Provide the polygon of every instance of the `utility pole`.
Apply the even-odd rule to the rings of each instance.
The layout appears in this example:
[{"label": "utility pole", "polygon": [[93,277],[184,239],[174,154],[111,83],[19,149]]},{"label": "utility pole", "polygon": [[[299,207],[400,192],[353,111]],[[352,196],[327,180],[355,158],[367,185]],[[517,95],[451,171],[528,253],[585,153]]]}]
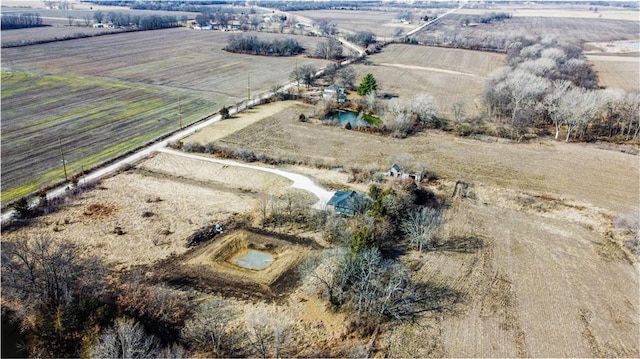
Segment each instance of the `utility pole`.
[{"label": "utility pole", "polygon": [[181,104],[181,100],[180,95],[178,99],[179,113],[179,126],[181,130],[183,128],[182,121]]},{"label": "utility pole", "polygon": [[247,90],[247,101],[249,102],[251,100],[250,89],[250,74],[248,73]]},{"label": "utility pole", "polygon": [[68,179],[66,167],[66,162],[64,156],[61,140],[60,136],[58,139],[59,141],[59,148],[61,157],[61,161],[63,165],[64,173],[65,177],[65,181],[68,182]]}]

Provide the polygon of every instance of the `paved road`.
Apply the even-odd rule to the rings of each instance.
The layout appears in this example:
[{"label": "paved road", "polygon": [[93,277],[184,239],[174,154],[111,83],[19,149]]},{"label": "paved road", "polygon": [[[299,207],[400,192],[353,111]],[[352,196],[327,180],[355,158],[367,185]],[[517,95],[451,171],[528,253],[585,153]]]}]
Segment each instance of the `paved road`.
[{"label": "paved road", "polygon": [[406,36],[410,36],[420,31],[424,28],[436,22],[441,20],[444,17],[463,7],[462,3],[459,7],[451,9],[442,15],[433,20],[427,22],[410,31],[406,34]]},{"label": "paved road", "polygon": [[[155,152],[164,148],[171,142],[176,142],[212,124],[221,120],[221,116],[218,114],[209,117],[205,120],[180,131],[161,141],[157,142],[107,166],[96,170],[79,179],[81,182],[97,180],[115,172],[119,169],[127,165],[135,163]],[[261,101],[271,97],[278,93],[286,92],[297,85],[292,81],[276,91],[261,96],[241,105],[231,107],[229,111],[230,115],[235,114],[244,110],[248,107],[257,106]],[[63,196],[69,189],[68,184],[64,184],[47,192],[47,197],[50,199]],[[4,222],[12,218],[15,212],[14,210],[7,210],[0,216],[0,221]],[[35,206],[40,199],[36,198],[31,201],[31,206]]]}]

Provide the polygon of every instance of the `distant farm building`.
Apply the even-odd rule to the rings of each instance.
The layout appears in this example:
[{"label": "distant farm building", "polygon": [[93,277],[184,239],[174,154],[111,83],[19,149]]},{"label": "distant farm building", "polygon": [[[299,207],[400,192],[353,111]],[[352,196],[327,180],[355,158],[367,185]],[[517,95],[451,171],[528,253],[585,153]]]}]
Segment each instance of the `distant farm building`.
[{"label": "distant farm building", "polygon": [[394,163],[391,167],[387,174],[392,177],[398,177],[404,179],[412,179],[417,183],[421,182],[422,178],[422,174],[417,172],[405,172],[403,168],[401,168],[398,164]]},{"label": "distant farm building", "polygon": [[359,201],[366,201],[367,199],[364,195],[359,193],[355,191],[337,191],[333,196],[328,202],[327,205],[333,207],[334,212],[340,214],[349,216],[353,216],[356,212],[356,206]]},{"label": "distant farm building", "polygon": [[346,92],[344,88],[336,85],[331,85],[326,87],[323,91],[323,99],[328,100],[334,100],[340,103],[340,102],[344,102],[348,99],[347,98]]}]

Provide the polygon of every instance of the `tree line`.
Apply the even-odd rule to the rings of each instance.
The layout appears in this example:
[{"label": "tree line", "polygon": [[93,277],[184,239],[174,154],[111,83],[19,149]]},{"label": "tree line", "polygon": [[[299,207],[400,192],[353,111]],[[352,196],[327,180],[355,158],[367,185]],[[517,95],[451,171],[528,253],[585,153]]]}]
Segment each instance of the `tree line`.
[{"label": "tree line", "polygon": [[162,15],[132,15],[127,13],[117,12],[110,12],[105,15],[102,11],[96,11],[93,15],[94,20],[99,23],[110,22],[116,27],[122,27],[127,28],[132,27],[141,30],[152,30],[175,27],[179,26],[179,23],[175,16]]},{"label": "tree line", "polygon": [[303,52],[304,48],[295,40],[290,38],[285,39],[263,40],[254,35],[247,35],[240,34],[230,36],[227,44],[224,49],[225,50],[230,52],[247,54],[277,56],[293,56]]},{"label": "tree line", "polygon": [[472,15],[464,16],[460,23],[467,27],[471,23],[475,23],[488,24],[494,21],[499,21],[511,18],[511,15],[503,12],[498,13],[492,12],[488,14],[476,15]]},{"label": "tree line", "polygon": [[26,13],[18,14],[6,13],[1,15],[1,29],[3,30],[38,27],[44,26],[41,18],[39,14],[35,13]]},{"label": "tree line", "polygon": [[101,0],[99,1],[91,1],[91,3],[99,5],[118,6],[127,7],[131,9],[148,10],[180,11],[194,12],[207,11],[213,6],[218,5],[233,5],[237,3],[236,1],[212,0],[207,0],[194,2],[188,1],[176,1],[172,0],[164,1],[151,1],[129,0]]},{"label": "tree line", "polygon": [[580,47],[553,41],[528,41],[515,42],[510,46],[506,61],[508,66],[494,73],[488,80],[485,86],[484,95],[491,119],[509,126],[511,138],[518,139],[532,129],[553,126],[555,138],[564,130],[566,141],[602,139],[626,141],[631,140],[637,141],[639,128],[640,98],[637,93],[611,89],[599,89],[596,73],[583,55]]}]

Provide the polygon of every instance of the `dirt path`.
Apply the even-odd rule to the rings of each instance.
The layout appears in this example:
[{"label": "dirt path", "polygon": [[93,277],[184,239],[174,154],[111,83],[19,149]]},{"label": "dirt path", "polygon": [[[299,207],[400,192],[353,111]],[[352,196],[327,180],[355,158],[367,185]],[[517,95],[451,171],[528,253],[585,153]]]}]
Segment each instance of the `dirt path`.
[{"label": "dirt path", "polygon": [[320,209],[325,208],[327,203],[335,192],[325,190],[324,188],[316,184],[313,180],[306,176],[277,169],[258,166],[241,163],[229,160],[222,160],[208,157],[185,153],[165,148],[161,148],[157,151],[169,154],[182,157],[201,160],[230,166],[234,166],[272,173],[286,178],[293,181],[292,187],[307,191],[315,195],[319,200],[313,206],[313,208]]},{"label": "dirt path", "polygon": [[420,70],[445,73],[447,74],[460,75],[464,76],[477,77],[473,74],[456,71],[442,69],[430,67],[426,67],[411,65],[407,65],[395,63],[380,63],[381,66],[394,67],[407,69]]}]

